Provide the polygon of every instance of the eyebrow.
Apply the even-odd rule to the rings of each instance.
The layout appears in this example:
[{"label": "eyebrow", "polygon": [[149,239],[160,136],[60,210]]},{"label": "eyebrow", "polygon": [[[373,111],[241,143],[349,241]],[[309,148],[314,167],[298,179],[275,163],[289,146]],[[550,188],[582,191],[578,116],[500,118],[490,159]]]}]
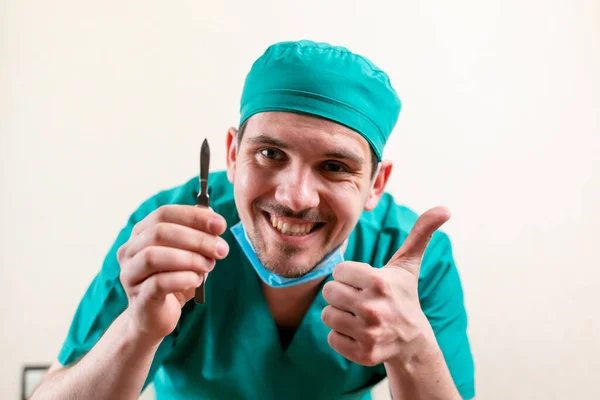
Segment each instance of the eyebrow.
[{"label": "eyebrow", "polygon": [[288,149],[289,147],[288,145],[270,136],[266,135],[262,134],[264,135],[260,135],[249,138],[248,141],[253,144],[265,144],[275,146],[284,149]]},{"label": "eyebrow", "polygon": [[[282,149],[289,149],[289,146],[283,142],[272,137],[272,136],[261,134],[247,139],[251,144],[260,145],[270,145],[275,146]],[[343,160],[348,160],[355,163],[363,165],[364,161],[364,158],[358,155],[353,152],[341,149],[331,152],[324,153],[326,157],[328,157]]]},{"label": "eyebrow", "polygon": [[360,164],[362,165],[364,161],[363,157],[356,155],[355,153],[343,150],[338,150],[334,152],[329,152],[325,154],[328,157],[339,159],[342,159],[349,160],[355,163]]}]

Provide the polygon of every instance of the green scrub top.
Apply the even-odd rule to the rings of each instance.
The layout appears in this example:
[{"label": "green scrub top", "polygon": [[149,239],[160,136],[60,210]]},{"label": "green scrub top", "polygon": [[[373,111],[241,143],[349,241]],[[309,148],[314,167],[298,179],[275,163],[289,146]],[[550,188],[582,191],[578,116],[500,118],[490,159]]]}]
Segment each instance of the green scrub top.
[{"label": "green scrub top", "polygon": [[[383,365],[365,367],[347,360],[328,345],[327,336],[330,330],[321,320],[321,311],[327,305],[320,291],[313,302],[287,348],[282,348],[276,327],[265,300],[258,277],[228,228],[222,236],[230,245],[230,252],[226,259],[217,262],[206,283],[206,304],[198,305],[191,301],[184,306],[180,320],[174,332],[165,338],[157,350],[145,386],[153,381],[158,400],[221,399],[370,399],[371,388],[387,374]],[[425,254],[419,281],[419,295],[422,308],[432,326],[458,390],[465,399],[474,397],[474,365],[467,335],[467,316],[464,308],[462,287],[452,254],[450,241],[444,233],[436,231]],[[145,202],[134,212],[109,251],[100,270],[81,300],[58,358],[63,366],[71,365],[91,349],[115,319],[127,307],[127,298],[119,280],[119,266],[116,256],[117,249],[129,239],[133,226],[162,204],[194,204],[198,188],[197,177],[182,185],[156,194]],[[417,218],[415,213],[404,207],[396,205],[391,195],[385,194],[374,211],[363,212],[349,239],[344,259],[367,263],[376,268],[382,267],[402,244]],[[229,228],[239,221],[233,195],[233,187],[228,181],[224,171],[210,173],[209,188],[212,208],[226,219]]]}]

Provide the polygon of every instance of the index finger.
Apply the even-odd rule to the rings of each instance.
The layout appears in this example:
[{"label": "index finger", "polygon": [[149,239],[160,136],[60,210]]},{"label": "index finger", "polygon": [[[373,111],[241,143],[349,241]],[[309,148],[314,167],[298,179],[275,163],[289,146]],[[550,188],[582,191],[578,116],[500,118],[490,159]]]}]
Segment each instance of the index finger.
[{"label": "index finger", "polygon": [[132,231],[132,236],[136,235],[148,228],[160,222],[167,222],[185,226],[215,235],[219,235],[223,234],[226,228],[226,222],[224,218],[212,210],[213,209],[187,205],[171,204],[162,206],[153,211],[141,221],[135,225]]},{"label": "index finger", "polygon": [[368,264],[357,262],[348,261],[338,264],[334,269],[332,275],[335,280],[358,289],[364,289],[370,286],[370,278],[374,272],[372,267]]}]

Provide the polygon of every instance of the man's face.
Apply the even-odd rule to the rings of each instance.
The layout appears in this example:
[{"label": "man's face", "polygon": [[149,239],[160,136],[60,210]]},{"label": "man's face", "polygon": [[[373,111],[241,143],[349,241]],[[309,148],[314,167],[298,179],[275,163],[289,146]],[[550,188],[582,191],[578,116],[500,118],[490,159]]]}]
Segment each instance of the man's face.
[{"label": "man's face", "polygon": [[367,141],[353,130],[333,122],[311,116],[279,112],[268,112],[254,115],[247,122],[241,143],[236,152],[234,144],[237,140],[231,130],[228,140],[228,175],[234,186],[235,202],[242,222],[262,264],[269,270],[284,277],[297,277],[305,274],[346,239],[353,229],[369,197],[371,186],[371,152]]}]

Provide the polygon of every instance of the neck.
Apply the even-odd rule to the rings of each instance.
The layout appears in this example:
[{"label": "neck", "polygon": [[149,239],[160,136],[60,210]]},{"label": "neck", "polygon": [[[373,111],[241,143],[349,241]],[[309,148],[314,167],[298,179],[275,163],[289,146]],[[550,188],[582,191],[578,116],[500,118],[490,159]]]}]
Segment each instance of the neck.
[{"label": "neck", "polygon": [[271,312],[273,318],[278,328],[292,332],[294,332],[300,324],[304,316],[316,297],[325,278],[325,277],[290,287],[280,288],[274,288],[267,285],[263,282],[261,282],[266,302]]},{"label": "neck", "polygon": [[275,288],[268,285],[261,281],[263,291],[268,299],[277,299],[284,303],[288,303],[309,297],[313,298],[317,293],[320,286],[326,277],[317,279],[292,286],[281,288]]}]

